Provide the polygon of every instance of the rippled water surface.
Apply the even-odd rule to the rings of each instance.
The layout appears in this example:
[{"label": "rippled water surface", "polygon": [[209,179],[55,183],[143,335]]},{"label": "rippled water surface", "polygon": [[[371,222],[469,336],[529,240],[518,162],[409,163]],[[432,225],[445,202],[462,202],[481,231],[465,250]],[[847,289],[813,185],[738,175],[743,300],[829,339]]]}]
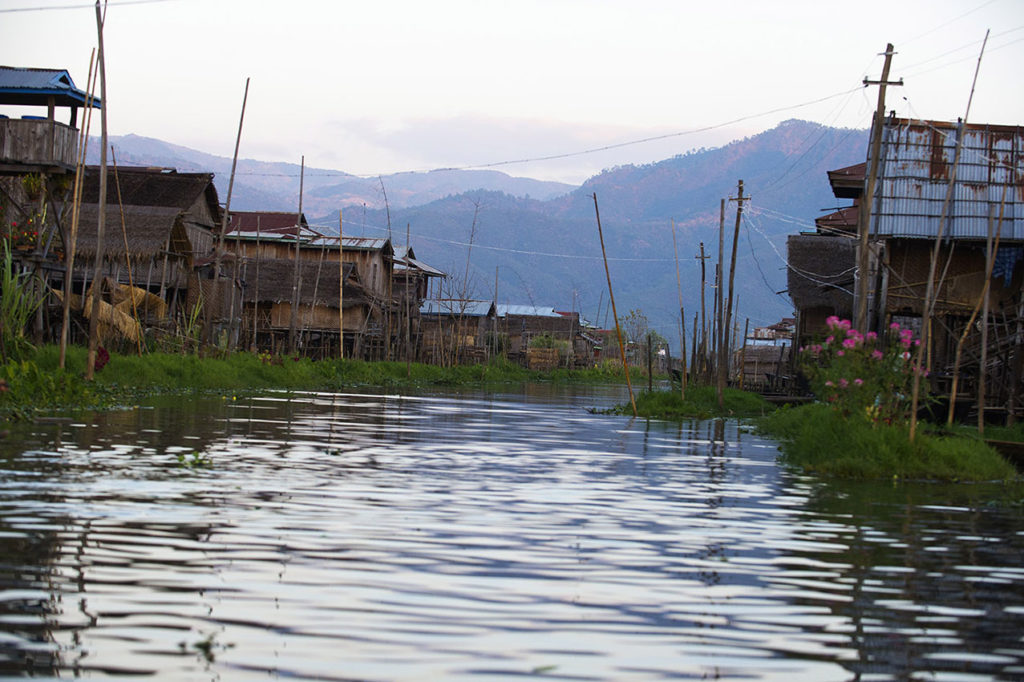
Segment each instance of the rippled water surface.
[{"label": "rippled water surface", "polygon": [[1024,679],[1024,521],[999,486],[843,484],[796,476],[776,464],[776,444],[723,422],[645,422],[587,412],[622,398],[606,390],[531,388],[512,394],[421,395],[311,394],[232,400],[202,398],[17,429],[0,442],[0,674],[50,676],[157,675],[160,679],[505,680],[804,679]]}]

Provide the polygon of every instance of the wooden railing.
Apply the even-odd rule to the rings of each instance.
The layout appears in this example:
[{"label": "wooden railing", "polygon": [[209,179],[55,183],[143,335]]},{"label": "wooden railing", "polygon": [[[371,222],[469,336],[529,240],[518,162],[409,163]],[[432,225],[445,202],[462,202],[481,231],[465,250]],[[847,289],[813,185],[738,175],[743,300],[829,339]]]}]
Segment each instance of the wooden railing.
[{"label": "wooden railing", "polygon": [[16,119],[0,118],[0,163],[6,166],[21,165],[36,167],[54,167],[73,168],[75,164],[78,131],[70,126],[48,119]]}]

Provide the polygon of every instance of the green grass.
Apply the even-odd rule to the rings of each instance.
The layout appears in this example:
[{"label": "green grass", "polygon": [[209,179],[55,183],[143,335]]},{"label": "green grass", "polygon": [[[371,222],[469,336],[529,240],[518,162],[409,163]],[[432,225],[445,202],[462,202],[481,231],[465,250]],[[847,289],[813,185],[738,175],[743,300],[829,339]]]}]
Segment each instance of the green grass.
[{"label": "green grass", "polygon": [[[686,401],[682,400],[678,390],[643,392],[635,397],[638,416],[665,419],[728,417],[742,417],[761,416],[775,408],[758,394],[727,388],[723,395],[723,407],[719,408],[716,389],[710,386],[689,386],[686,392]],[[632,415],[632,407],[628,402],[614,407],[610,412],[618,414]]]},{"label": "green grass", "polygon": [[782,441],[782,461],[806,470],[843,478],[866,479],[904,479],[958,481],[1004,481],[1019,478],[1018,472],[996,452],[979,440],[957,436],[919,432],[913,443],[909,441],[907,428],[900,426],[874,425],[864,420],[845,418],[825,404],[812,404],[793,408],[780,409],[759,421],[760,431]]},{"label": "green grass", "polygon": [[0,378],[4,379],[8,390],[0,392],[0,417],[15,418],[30,416],[33,412],[72,408],[98,408],[137,403],[140,398],[156,394],[208,392],[248,393],[269,390],[332,390],[364,386],[396,387],[481,386],[541,381],[565,383],[607,383],[624,382],[625,376],[606,367],[587,370],[530,371],[502,359],[479,365],[448,367],[402,362],[368,362],[344,359],[321,360],[261,357],[250,353],[235,353],[225,357],[200,357],[188,354],[154,352],[143,355],[111,353],[109,364],[96,373],[94,382],[84,382],[87,354],[85,347],[68,346],[65,370],[59,369],[59,349],[55,346],[45,346],[35,351],[28,360],[0,365]]}]

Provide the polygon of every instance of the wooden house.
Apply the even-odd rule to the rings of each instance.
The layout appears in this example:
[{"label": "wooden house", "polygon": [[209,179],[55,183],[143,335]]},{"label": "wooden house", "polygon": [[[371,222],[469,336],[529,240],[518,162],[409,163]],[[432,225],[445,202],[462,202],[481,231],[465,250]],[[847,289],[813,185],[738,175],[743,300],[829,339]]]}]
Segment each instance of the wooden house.
[{"label": "wooden house", "polygon": [[[76,165],[78,136],[77,121],[78,109],[90,104],[97,108],[101,105],[98,98],[89,99],[88,95],[76,87],[67,70],[0,66],[0,107],[29,107],[45,109],[45,115],[25,115],[15,119],[0,109],[0,174],[62,174],[72,171]],[[57,107],[66,108],[70,111],[67,124],[56,119]]]},{"label": "wooden house", "polygon": [[[1022,127],[912,120],[891,117],[883,121],[877,181],[869,212],[869,271],[865,273],[869,329],[883,333],[893,321],[920,332],[927,281],[937,235],[942,232],[936,271],[936,302],[932,327],[930,355],[934,377],[940,382],[951,364],[961,336],[967,338],[965,364],[969,373],[978,371],[980,325],[967,326],[980,301],[984,288],[989,238],[999,234],[999,247],[992,250],[994,269],[987,300],[993,315],[988,324],[992,359],[1001,369],[989,370],[1002,396],[1013,396],[1019,388],[1021,359],[1015,351],[1024,340],[1021,330],[1024,240],[1024,131]],[[868,162],[828,173],[835,197],[853,199],[852,205],[816,220],[816,232],[789,237],[789,292],[798,311],[798,344],[822,332],[829,314],[852,319],[857,289],[857,226],[864,206]],[[962,145],[958,164],[953,168],[958,142]]]},{"label": "wooden house", "polygon": [[367,342],[381,326],[382,309],[361,283],[358,272],[353,264],[326,260],[320,261],[300,260],[298,284],[296,288],[294,259],[247,260],[243,269],[244,282],[242,339],[251,339],[256,348],[276,353],[287,349],[292,321],[292,306],[297,294],[298,306],[295,316],[301,354],[309,356],[338,357],[339,328],[343,328],[344,356],[365,358],[373,346]]},{"label": "wooden house", "polygon": [[494,327],[496,312],[494,302],[468,299],[431,299],[423,302],[420,309],[421,329],[421,339],[419,354],[421,361],[442,365],[469,364],[485,360],[488,354],[487,339]]},{"label": "wooden house", "polygon": [[[180,173],[172,169],[128,167],[108,170],[103,250],[104,275],[122,284],[131,284],[158,295],[168,303],[171,314],[186,301],[186,295],[191,288],[190,300],[194,303],[202,280],[213,276],[197,273],[197,268],[212,256],[219,227],[221,212],[212,173]],[[92,263],[97,251],[99,183],[100,168],[91,165],[85,171],[76,250],[76,289],[82,291],[94,272]]]}]

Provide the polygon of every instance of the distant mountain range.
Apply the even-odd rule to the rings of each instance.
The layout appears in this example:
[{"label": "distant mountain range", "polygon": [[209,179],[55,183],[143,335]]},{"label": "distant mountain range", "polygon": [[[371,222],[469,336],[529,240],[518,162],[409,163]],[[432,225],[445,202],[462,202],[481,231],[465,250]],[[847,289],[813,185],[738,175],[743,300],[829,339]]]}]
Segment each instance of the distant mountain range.
[{"label": "distant mountain range", "polygon": [[[342,207],[366,205],[370,208],[385,208],[385,199],[390,208],[403,208],[423,204],[443,197],[477,189],[501,192],[516,196],[550,199],[575,189],[574,185],[510,176],[501,172],[485,170],[441,170],[423,173],[402,173],[370,178],[359,177],[337,170],[306,167],[304,176],[303,209],[306,215],[322,215]],[[232,205],[237,210],[297,210],[301,168],[299,164],[239,159],[232,194]],[[110,137],[118,164],[171,167],[183,172],[213,172],[221,202],[226,200],[232,160],[155,139],[133,135]],[[92,137],[88,153],[88,163],[99,163],[98,139]]]},{"label": "distant mountain range", "polygon": [[[443,171],[400,174],[369,180],[330,170],[307,169],[303,204],[310,221],[337,232],[339,206],[343,207],[345,235],[391,236],[395,243],[405,243],[407,228],[418,258],[454,275],[450,289],[461,293],[469,260],[467,294],[479,298],[493,298],[496,272],[499,302],[555,306],[559,310],[580,310],[585,318],[602,327],[612,324],[595,215],[596,194],[619,314],[640,308],[662,334],[677,344],[679,307],[672,230],[674,222],[688,330],[700,305],[699,242],[706,246],[708,316],[718,248],[721,199],[737,196],[737,181],[743,179],[746,201],[737,250],[738,326],[749,316],[752,326],[770,324],[793,312],[785,290],[785,235],[813,228],[814,218],[837,207],[825,172],[864,161],[868,131],[833,128],[791,119],[768,131],[717,148],[693,152],[647,165],[615,167],[589,179],[579,187],[512,177],[496,171]],[[238,210],[296,210],[299,170],[295,164],[240,161],[231,205]],[[119,164],[172,166],[180,169],[217,172],[217,187],[224,201],[231,160],[154,140],[127,135],[113,140]],[[726,268],[735,219],[736,201],[726,201]],[[387,193],[389,212],[383,207],[382,182]]]}]

